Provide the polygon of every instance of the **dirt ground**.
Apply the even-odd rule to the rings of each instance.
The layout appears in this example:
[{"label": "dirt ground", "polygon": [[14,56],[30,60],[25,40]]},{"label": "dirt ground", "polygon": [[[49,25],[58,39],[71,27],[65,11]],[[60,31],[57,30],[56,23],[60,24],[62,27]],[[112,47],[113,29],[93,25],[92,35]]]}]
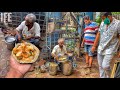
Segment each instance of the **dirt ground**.
[{"label": "dirt ground", "polygon": [[[95,56],[93,63],[93,65],[91,69],[87,68],[86,69],[84,68],[85,64],[85,62],[86,61],[82,60],[83,58],[79,60],[78,62],[77,60],[77,66],[73,71],[73,72],[70,76],[66,76],[61,73],[63,72],[58,72],[57,75],[53,76],[48,74],[50,73],[47,72],[43,73],[39,72],[39,74],[37,73],[34,72],[36,71],[30,72],[28,72],[25,76],[24,78],[99,78],[99,72],[98,65],[96,57]],[[113,67],[114,61],[115,60],[112,60],[111,67]]]},{"label": "dirt ground", "polygon": [[51,74],[50,76],[48,72],[42,73],[41,72],[38,74],[35,73],[35,71],[31,72],[28,72],[25,76],[25,78],[99,78],[99,74],[97,62],[95,59],[93,63],[93,68],[89,69],[88,67],[87,69],[83,68],[85,64],[85,62],[81,60],[82,61],[77,61],[77,66],[73,71],[73,72],[70,76],[66,76],[61,73],[63,72],[58,72],[57,75],[53,76]]},{"label": "dirt ground", "polygon": [[[53,76],[49,75],[49,74],[48,72],[36,74],[35,71],[30,72],[26,73],[25,77],[23,78],[99,78],[99,72],[98,65],[96,57],[95,56],[93,63],[93,67],[90,69],[85,69],[83,68],[85,64],[85,62],[84,58],[82,58],[78,61],[77,62],[77,68],[74,69],[72,75],[68,76],[64,76],[60,71],[57,75]],[[4,77],[8,71],[9,67],[8,69],[9,65],[9,58],[11,53],[12,52],[8,50],[6,44],[5,44],[3,35],[0,35],[0,78]],[[113,58],[111,65],[111,67],[113,67],[114,61],[114,60]]]}]

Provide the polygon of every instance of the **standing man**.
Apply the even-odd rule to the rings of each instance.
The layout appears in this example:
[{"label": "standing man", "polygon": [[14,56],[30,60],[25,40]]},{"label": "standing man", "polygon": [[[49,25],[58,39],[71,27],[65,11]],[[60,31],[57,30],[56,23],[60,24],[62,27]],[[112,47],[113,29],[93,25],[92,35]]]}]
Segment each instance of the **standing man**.
[{"label": "standing man", "polygon": [[93,47],[94,49],[94,44],[93,46],[94,42],[94,41],[96,37],[98,29],[97,23],[91,21],[89,16],[85,16],[84,19],[85,25],[84,36],[83,41],[81,45],[82,48],[84,46],[86,57],[85,55],[86,59],[86,64],[85,68],[91,68],[92,67],[93,57],[93,52],[91,52],[91,48]]},{"label": "standing man", "polygon": [[40,31],[40,26],[36,21],[35,23],[36,19],[36,16],[33,14],[28,14],[27,16],[26,14],[25,21],[22,22],[16,29],[17,38],[17,42],[20,42],[18,41],[25,39],[23,40],[27,40],[31,43],[37,46],[39,46]]},{"label": "standing man", "polygon": [[[117,53],[120,41],[119,42],[120,38],[120,21],[115,19],[116,18],[112,17],[112,13],[110,12],[104,12],[102,16],[103,17],[107,17],[105,18],[104,19],[104,23],[102,24],[101,25],[99,29],[99,31],[97,35],[96,39],[94,43],[94,47],[96,47],[99,41],[98,52],[97,58],[98,60],[100,74],[100,78],[109,78],[111,73],[110,64],[111,61],[115,54]],[[94,49],[96,48],[92,48],[92,51],[96,50]]]}]

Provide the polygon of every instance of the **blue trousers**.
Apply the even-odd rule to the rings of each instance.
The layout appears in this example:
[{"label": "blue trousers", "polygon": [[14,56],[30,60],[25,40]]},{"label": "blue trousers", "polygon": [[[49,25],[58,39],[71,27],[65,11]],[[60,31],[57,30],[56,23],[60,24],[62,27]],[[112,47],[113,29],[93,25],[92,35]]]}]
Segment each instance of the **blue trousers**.
[{"label": "blue trousers", "polygon": [[[39,39],[32,38],[28,40],[28,41],[36,46],[39,46]],[[15,38],[16,36],[16,43],[20,42],[18,40],[18,36],[16,34]],[[22,35],[20,35],[22,39],[23,39]]]}]

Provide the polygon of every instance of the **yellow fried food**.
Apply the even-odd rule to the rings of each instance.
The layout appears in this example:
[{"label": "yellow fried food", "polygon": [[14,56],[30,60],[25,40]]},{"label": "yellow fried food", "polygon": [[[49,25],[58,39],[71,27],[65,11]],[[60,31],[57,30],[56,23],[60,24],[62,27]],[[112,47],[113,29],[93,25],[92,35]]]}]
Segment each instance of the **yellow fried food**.
[{"label": "yellow fried food", "polygon": [[58,59],[61,61],[63,61],[67,59],[65,56],[63,56]]},{"label": "yellow fried food", "polygon": [[32,61],[30,60],[32,59],[28,58],[23,57],[22,60],[27,61]]},{"label": "yellow fried food", "polygon": [[50,63],[50,66],[57,66],[57,64],[55,63]]},{"label": "yellow fried food", "polygon": [[17,53],[16,52],[16,57],[22,56],[22,51],[21,51]]},{"label": "yellow fried food", "polygon": [[22,56],[26,58],[30,57],[29,56],[25,51],[23,54],[22,52]]},{"label": "yellow fried food", "polygon": [[33,50],[32,51],[35,49],[31,46],[26,46],[25,50],[26,48],[26,52],[27,51]]},{"label": "yellow fried food", "polygon": [[22,43],[18,46],[13,49],[13,53],[14,53],[17,59],[18,60],[23,61],[27,61],[28,62],[33,60],[35,56],[36,52],[36,51],[33,46],[28,43],[24,42]]},{"label": "yellow fried food", "polygon": [[22,56],[18,56],[17,58],[18,60],[22,60],[23,57]]},{"label": "yellow fried food", "polygon": [[33,52],[31,52],[31,56],[34,56],[35,55],[35,51]]},{"label": "yellow fried food", "polygon": [[23,47],[21,45],[16,48],[18,49],[22,49]]},{"label": "yellow fried food", "polygon": [[32,60],[34,59],[34,56],[32,56],[28,57]]},{"label": "yellow fried food", "polygon": [[21,43],[21,47],[24,52],[25,47],[26,47],[25,43]]},{"label": "yellow fried food", "polygon": [[22,51],[22,47],[20,46],[17,48],[16,49],[17,52]]},{"label": "yellow fried food", "polygon": [[25,42],[21,43],[21,46],[24,47],[25,47]]},{"label": "yellow fried food", "polygon": [[13,52],[15,55],[18,51],[17,48],[13,48]]}]

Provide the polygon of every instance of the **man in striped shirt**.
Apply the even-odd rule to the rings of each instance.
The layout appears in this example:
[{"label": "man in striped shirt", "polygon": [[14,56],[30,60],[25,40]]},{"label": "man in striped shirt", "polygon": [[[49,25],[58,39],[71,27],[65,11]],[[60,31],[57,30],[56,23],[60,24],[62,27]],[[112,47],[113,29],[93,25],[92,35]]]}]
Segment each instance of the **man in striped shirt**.
[{"label": "man in striped shirt", "polygon": [[95,48],[93,47],[94,41],[95,39],[97,34],[98,28],[98,27],[97,23],[91,21],[89,16],[85,16],[84,19],[85,24],[84,35],[83,41],[81,46],[83,47],[83,45],[85,50],[86,56],[86,66],[85,67],[91,68],[93,59],[93,52],[91,52],[91,48]]}]

